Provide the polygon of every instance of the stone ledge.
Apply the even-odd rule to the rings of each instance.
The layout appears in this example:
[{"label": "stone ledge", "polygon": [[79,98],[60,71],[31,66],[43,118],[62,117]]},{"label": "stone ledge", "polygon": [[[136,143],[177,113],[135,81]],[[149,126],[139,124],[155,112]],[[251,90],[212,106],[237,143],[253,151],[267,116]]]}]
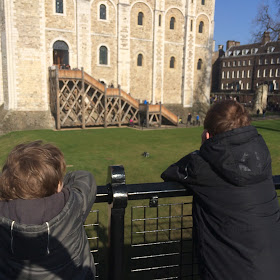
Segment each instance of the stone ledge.
[{"label": "stone ledge", "polygon": [[50,111],[19,111],[5,110],[3,104],[0,108],[0,135],[13,131],[31,130],[42,129],[55,129],[55,121]]}]

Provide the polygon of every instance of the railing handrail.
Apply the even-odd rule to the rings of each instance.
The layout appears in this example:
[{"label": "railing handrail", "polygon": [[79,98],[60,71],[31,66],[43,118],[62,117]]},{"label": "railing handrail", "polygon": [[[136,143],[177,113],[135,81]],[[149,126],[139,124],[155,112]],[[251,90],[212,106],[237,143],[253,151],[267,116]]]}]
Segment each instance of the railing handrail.
[{"label": "railing handrail", "polygon": [[[132,200],[149,199],[157,195],[159,198],[168,197],[173,197],[188,196],[192,195],[192,191],[185,186],[177,182],[157,182],[155,183],[128,184],[126,184],[128,195],[128,200]],[[108,202],[109,203],[112,201],[111,192],[109,189],[109,184],[107,185],[97,186],[97,192],[96,203]],[[273,175],[273,181],[276,189],[280,189],[280,175]]]}]

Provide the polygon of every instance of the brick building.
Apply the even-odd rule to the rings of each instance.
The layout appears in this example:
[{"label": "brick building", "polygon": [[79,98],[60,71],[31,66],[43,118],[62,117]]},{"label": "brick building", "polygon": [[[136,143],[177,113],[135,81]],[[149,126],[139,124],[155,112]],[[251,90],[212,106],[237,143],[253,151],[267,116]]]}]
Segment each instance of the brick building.
[{"label": "brick building", "polygon": [[146,99],[152,103],[161,102],[165,104],[178,104],[184,107],[192,107],[196,104],[207,104],[209,99],[215,0],[146,0],[142,1],[130,0],[41,0],[29,2],[25,0],[0,1],[0,28],[2,37],[0,51],[0,101],[5,110],[45,112],[49,110],[48,67],[54,64],[63,65],[69,64],[73,68],[82,68],[95,78],[115,87],[119,85],[134,98],[142,100]]},{"label": "brick building", "polygon": [[270,41],[269,31],[263,34],[262,42],[252,44],[242,45],[236,41],[227,41],[226,52],[215,61],[218,66],[219,70],[213,73],[213,77],[216,81],[216,87],[218,82],[218,87],[214,88],[215,84],[212,84],[212,91],[224,92],[246,93],[252,93],[256,91],[257,87],[263,84],[267,84],[269,88],[269,93],[279,93],[280,73],[280,38],[276,41]]}]

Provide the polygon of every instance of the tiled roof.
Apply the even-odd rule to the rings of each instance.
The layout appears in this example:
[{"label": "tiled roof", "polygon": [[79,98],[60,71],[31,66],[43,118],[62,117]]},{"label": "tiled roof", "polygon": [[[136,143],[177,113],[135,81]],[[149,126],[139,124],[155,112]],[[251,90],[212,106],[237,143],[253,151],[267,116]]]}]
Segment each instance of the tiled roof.
[{"label": "tiled roof", "polygon": [[[232,46],[226,51],[225,56],[233,56],[233,54],[237,52],[239,54],[235,54],[234,56],[248,55],[255,54],[265,54],[269,53],[280,52],[280,41],[270,41],[272,42],[267,42],[267,43],[263,45],[262,43],[256,43],[244,45],[236,46]],[[246,53],[244,54],[241,53],[243,52],[241,51],[246,50]],[[254,49],[257,49],[256,53],[255,51],[254,53]],[[270,51],[268,50],[271,49]]]}]

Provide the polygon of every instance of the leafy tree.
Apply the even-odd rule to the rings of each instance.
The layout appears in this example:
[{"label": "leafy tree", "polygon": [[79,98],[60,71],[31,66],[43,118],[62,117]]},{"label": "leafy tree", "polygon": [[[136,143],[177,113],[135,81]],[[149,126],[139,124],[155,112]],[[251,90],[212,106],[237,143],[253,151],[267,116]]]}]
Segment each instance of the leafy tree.
[{"label": "leafy tree", "polygon": [[260,42],[265,31],[269,31],[271,40],[277,40],[280,33],[280,0],[274,0],[271,2],[266,2],[259,5],[257,14],[253,21],[254,26],[254,30],[252,33],[253,38],[255,42]]}]

